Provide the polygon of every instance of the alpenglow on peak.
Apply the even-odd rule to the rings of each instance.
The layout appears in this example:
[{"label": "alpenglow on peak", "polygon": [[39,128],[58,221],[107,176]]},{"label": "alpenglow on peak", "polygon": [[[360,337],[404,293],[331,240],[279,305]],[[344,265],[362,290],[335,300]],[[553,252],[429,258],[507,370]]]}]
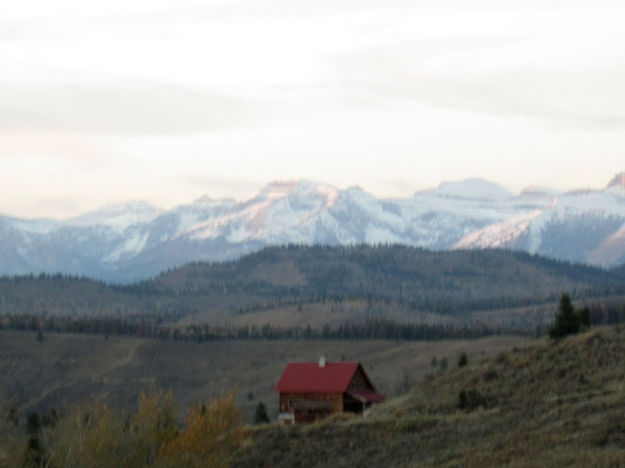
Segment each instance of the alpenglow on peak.
[{"label": "alpenglow on peak", "polygon": [[607,187],[621,187],[625,188],[625,171],[618,174],[612,178]]}]

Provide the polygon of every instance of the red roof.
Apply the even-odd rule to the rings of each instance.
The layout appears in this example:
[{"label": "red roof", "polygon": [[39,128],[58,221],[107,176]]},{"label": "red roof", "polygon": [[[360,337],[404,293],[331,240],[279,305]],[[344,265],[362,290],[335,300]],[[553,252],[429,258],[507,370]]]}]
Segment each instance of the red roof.
[{"label": "red roof", "polygon": [[347,389],[354,375],[360,364],[353,362],[327,362],[323,368],[317,362],[305,362],[303,363],[289,363],[276,386],[276,391],[283,393],[344,393]]}]

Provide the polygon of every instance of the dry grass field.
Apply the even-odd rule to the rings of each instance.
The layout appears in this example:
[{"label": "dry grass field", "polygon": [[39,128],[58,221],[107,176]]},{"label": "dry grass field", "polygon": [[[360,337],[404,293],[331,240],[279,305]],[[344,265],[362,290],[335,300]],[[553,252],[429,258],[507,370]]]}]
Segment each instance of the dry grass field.
[{"label": "dry grass field", "polygon": [[361,362],[380,391],[391,397],[399,395],[429,374],[440,371],[430,365],[433,355],[440,361],[446,358],[450,367],[454,367],[461,352],[467,352],[470,361],[481,359],[511,348],[527,344],[529,339],[517,337],[496,337],[467,341],[411,342],[393,341],[287,341],[232,341],[193,343],[162,341],[128,337],[115,337],[46,333],[42,342],[37,342],[35,332],[0,332],[0,398],[14,403],[22,413],[60,409],[81,400],[87,399],[106,402],[124,408],[133,408],[140,391],[153,387],[172,390],[182,413],[191,404],[218,396],[234,387],[238,389],[237,406],[242,410],[247,421],[252,421],[254,407],[262,400],[267,406],[270,417],[275,418],[277,413],[277,394],[272,390],[288,361],[316,360],[322,353],[330,360],[352,360]]}]

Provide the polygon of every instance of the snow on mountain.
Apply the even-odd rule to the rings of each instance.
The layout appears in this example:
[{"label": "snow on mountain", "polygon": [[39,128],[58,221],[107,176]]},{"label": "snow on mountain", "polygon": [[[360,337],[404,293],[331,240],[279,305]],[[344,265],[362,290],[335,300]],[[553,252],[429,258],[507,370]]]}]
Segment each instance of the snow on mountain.
[{"label": "snow on mountain", "polygon": [[533,185],[527,187],[522,190],[519,196],[521,198],[535,198],[554,199],[560,197],[563,193],[559,191],[548,187]]},{"label": "snow on mountain", "polygon": [[41,219],[29,220],[22,220],[12,219],[10,223],[14,228],[26,234],[44,235],[48,234],[59,227],[60,223],[58,221]]},{"label": "snow on mountain", "polygon": [[516,197],[499,185],[478,179],[443,183],[438,188],[417,193],[406,199],[379,199],[357,187],[340,190],[334,187],[309,181],[278,182],[270,184],[249,200],[215,199],[205,196],[191,203],[165,211],[141,202],[113,205],[67,220],[24,220],[0,217],[0,251],[3,255],[0,274],[55,272],[82,274],[114,281],[129,281],[156,274],[161,270],[192,261],[232,259],[263,246],[288,243],[342,245],[362,243],[398,243],[438,250],[454,248],[506,248],[522,250],[567,260],[610,266],[625,262],[625,174],[619,174],[602,190],[561,193],[548,188],[529,187]]},{"label": "snow on mountain", "polygon": [[512,242],[519,238],[522,234],[528,230],[532,221],[542,214],[542,210],[538,210],[531,213],[508,219],[502,222],[490,225],[485,228],[473,232],[459,240],[453,247],[454,249],[491,248],[502,248],[509,247]]},{"label": "snow on mountain", "polygon": [[528,216],[522,216],[499,223],[494,223],[461,239],[455,244],[454,248],[490,248],[499,247],[517,249],[552,257],[604,266],[612,266],[621,262],[625,254],[625,243],[622,239],[622,227],[625,222],[625,192],[619,184],[610,183],[605,190],[582,190],[570,192],[554,197],[551,204]]},{"label": "snow on mountain", "polygon": [[110,254],[105,256],[102,261],[106,263],[113,263],[118,261],[123,255],[136,254],[142,251],[145,247],[147,243],[148,237],[148,233],[133,233],[133,235],[127,238],[114,250]]},{"label": "snow on mountain", "polygon": [[[187,229],[180,235],[188,235],[195,240],[215,238],[226,236],[229,242],[236,243],[256,239],[269,239],[279,243],[282,234],[305,224],[318,216],[324,210],[331,208],[338,198],[339,191],[331,186],[304,181],[298,182],[279,182],[270,184],[261,191],[257,196],[218,216],[198,222]],[[297,239],[282,239],[286,242],[297,242]],[[305,243],[310,239],[300,239]]]},{"label": "snow on mountain", "polygon": [[604,240],[589,254],[587,259],[589,263],[598,265],[611,266],[615,266],[625,262],[625,223],[618,231],[609,236]]},{"label": "snow on mountain", "polygon": [[111,228],[118,232],[121,232],[130,226],[138,224],[145,224],[153,220],[164,211],[142,201],[140,201],[109,205],[97,210],[67,220],[64,224],[72,226],[106,226]]}]

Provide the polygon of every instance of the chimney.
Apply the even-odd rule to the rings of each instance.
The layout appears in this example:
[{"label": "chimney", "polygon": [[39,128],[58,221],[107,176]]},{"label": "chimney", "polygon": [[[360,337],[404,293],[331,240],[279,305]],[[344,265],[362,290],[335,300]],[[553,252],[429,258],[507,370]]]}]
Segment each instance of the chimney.
[{"label": "chimney", "polygon": [[326,365],[326,360],[325,356],[321,356],[319,359],[319,366],[320,368],[324,368]]}]

